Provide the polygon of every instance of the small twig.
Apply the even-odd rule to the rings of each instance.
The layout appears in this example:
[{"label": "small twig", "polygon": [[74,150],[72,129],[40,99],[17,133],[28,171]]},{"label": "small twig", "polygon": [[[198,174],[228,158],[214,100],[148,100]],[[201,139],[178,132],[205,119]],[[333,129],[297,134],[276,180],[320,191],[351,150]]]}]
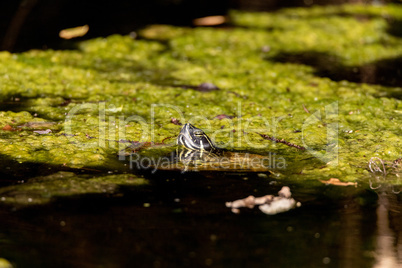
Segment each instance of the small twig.
[{"label": "small twig", "polygon": [[167,137],[163,139],[161,143],[164,144],[165,144],[165,140],[172,138],[175,138],[177,136],[169,136],[171,137]]},{"label": "small twig", "polygon": [[278,139],[274,137],[263,134],[257,133],[258,134],[263,138],[267,140],[269,140],[273,141],[277,143],[281,143],[287,145],[287,146],[296,148],[304,151],[306,148],[302,146],[297,145],[286,141],[287,140],[282,139]]},{"label": "small twig", "polygon": [[79,136],[75,134],[70,134],[62,133],[58,135],[61,136],[72,137]]},{"label": "small twig", "polygon": [[[377,157],[372,157],[369,162],[369,168],[372,173],[381,172],[385,177],[387,173],[386,170],[385,165],[383,160]],[[381,163],[382,167],[382,170],[381,167],[376,163],[376,159],[377,160]]]},{"label": "small twig", "polygon": [[85,134],[85,136],[89,139],[95,139],[97,137],[93,137],[88,134]]},{"label": "small twig", "polygon": [[139,141],[135,141],[127,140],[119,139],[121,140],[107,140],[110,141],[114,141],[120,143],[127,143],[136,144],[140,143]]},{"label": "small twig", "polygon": [[248,97],[248,96],[240,94],[236,92],[232,91],[226,91],[229,93],[233,94],[237,97],[245,99],[249,98]]},{"label": "small twig", "polygon": [[377,187],[373,187],[372,184],[371,180],[369,180],[369,184],[371,189],[374,190],[378,189],[382,186],[380,185]]},{"label": "small twig", "polygon": [[306,113],[310,113],[310,111],[306,108],[304,104],[302,104],[303,108]]}]

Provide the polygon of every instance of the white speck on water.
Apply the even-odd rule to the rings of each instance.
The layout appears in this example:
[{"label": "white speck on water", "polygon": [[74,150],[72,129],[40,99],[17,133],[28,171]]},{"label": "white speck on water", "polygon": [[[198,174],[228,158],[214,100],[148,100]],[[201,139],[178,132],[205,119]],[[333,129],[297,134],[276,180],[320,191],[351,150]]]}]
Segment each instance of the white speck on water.
[{"label": "white speck on water", "polygon": [[65,221],[61,221],[60,224],[60,226],[64,227],[66,224],[66,222]]},{"label": "white speck on water", "polygon": [[331,260],[329,257],[324,257],[323,260],[324,265],[325,264],[329,264]]},{"label": "white speck on water", "polygon": [[32,198],[28,198],[28,202],[32,202]]},{"label": "white speck on water", "polygon": [[7,198],[3,196],[2,198],[1,196],[1,201],[5,201],[6,199]]}]

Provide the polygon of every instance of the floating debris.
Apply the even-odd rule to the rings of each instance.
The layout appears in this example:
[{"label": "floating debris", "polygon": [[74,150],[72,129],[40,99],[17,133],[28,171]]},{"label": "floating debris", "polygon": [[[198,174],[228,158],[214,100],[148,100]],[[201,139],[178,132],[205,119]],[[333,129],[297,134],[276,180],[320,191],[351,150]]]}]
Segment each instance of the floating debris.
[{"label": "floating debris", "polygon": [[261,50],[262,52],[266,53],[270,51],[271,51],[271,47],[267,45],[266,45],[262,47]]},{"label": "floating debris", "polygon": [[45,122],[40,121],[42,122],[28,122],[22,125],[19,125],[18,128],[23,128],[38,129],[42,129],[48,127],[46,128],[52,127],[58,123],[54,122],[50,122],[44,121]]},{"label": "floating debris", "polygon": [[267,195],[260,197],[255,197],[251,195],[246,198],[233,201],[234,202],[226,202],[226,207],[231,208],[231,211],[236,214],[240,213],[239,208],[246,207],[252,209],[256,206],[259,206],[259,209],[264,213],[268,215],[274,215],[280,213],[285,212],[296,207],[300,207],[301,203],[294,200],[291,196],[290,187],[285,186],[278,192],[278,196],[271,195]]},{"label": "floating debris", "polygon": [[86,35],[89,30],[89,26],[87,25],[82,25],[84,26],[80,26],[72,28],[64,29],[59,32],[59,37],[63,39],[70,39],[84,36],[85,35]]},{"label": "floating debris", "polygon": [[47,134],[52,133],[52,130],[48,129],[44,130],[39,130],[33,131],[34,133],[43,134]]},{"label": "floating debris", "polygon": [[304,104],[302,104],[302,106],[304,110],[306,113],[310,113],[310,111],[306,108]]},{"label": "floating debris", "polygon": [[177,85],[170,85],[168,86],[175,87],[179,87],[185,89],[190,89],[195,90],[201,92],[207,92],[219,90],[221,89],[214,84],[209,82],[205,82],[198,85],[183,85],[185,84]]},{"label": "floating debris", "polygon": [[297,206],[296,201],[292,198],[288,199],[282,198],[283,199],[276,200],[276,201],[269,204],[266,204],[259,206],[259,209],[264,213],[268,215],[274,215],[280,213],[285,212]]},{"label": "floating debris", "polygon": [[217,115],[216,117],[213,118],[220,120],[225,119],[232,119],[235,117],[233,116],[232,116],[224,114],[219,114],[221,115]]},{"label": "floating debris", "polygon": [[393,169],[394,168],[397,168],[401,166],[402,166],[402,158],[397,158],[399,159],[394,160],[392,164]]},{"label": "floating debris", "polygon": [[203,92],[207,92],[212,91],[219,90],[219,89],[215,84],[207,82],[203,83],[202,83],[195,89],[198,91]]},{"label": "floating debris", "polygon": [[171,123],[175,124],[176,125],[182,125],[182,123],[176,118],[171,118]]},{"label": "floating debris", "polygon": [[[398,178],[402,176],[402,158],[399,158],[392,161],[387,161],[382,159],[378,157],[373,157],[369,160],[368,165],[369,169],[373,176],[369,181],[370,189],[375,190],[382,188],[380,187],[386,187],[391,183],[387,180],[391,180],[394,176]],[[398,190],[395,190],[393,184],[392,189],[392,193],[398,194],[402,191]],[[373,183],[372,178],[375,182]],[[373,184],[376,184],[375,187]]]},{"label": "floating debris", "polygon": [[372,157],[369,161],[369,168],[372,173],[381,173],[385,176],[387,174],[385,166],[384,161],[378,157]]},{"label": "floating debris", "polygon": [[214,15],[216,16],[208,16],[194,19],[192,23],[196,26],[213,26],[220,25],[226,23],[227,19],[226,16],[218,15]]},{"label": "floating debris", "polygon": [[330,179],[326,181],[324,180],[319,180],[323,183],[327,185],[345,186],[353,186],[357,187],[357,182],[343,182],[336,178],[330,178]]}]

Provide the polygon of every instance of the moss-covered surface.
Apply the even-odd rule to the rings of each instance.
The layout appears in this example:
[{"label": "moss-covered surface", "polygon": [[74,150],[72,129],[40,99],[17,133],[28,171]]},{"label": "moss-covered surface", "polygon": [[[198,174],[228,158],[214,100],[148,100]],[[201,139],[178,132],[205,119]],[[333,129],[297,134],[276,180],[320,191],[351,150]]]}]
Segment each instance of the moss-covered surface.
[{"label": "moss-covered surface", "polygon": [[[113,36],[82,42],[77,50],[69,51],[36,50],[18,54],[0,52],[0,146],[2,155],[22,163],[33,162],[77,168],[108,166],[108,159],[130,144],[126,140],[143,142],[172,143],[181,126],[172,123],[172,117],[182,122],[190,122],[205,130],[219,146],[265,154],[274,153],[286,159],[289,168],[281,173],[301,179],[324,179],[333,177],[348,181],[366,181],[371,178],[367,163],[373,157],[378,157],[390,164],[402,156],[402,107],[400,87],[340,81],[319,75],[320,71],[353,72],[357,67],[363,78],[381,74],[383,63],[395,64],[395,69],[402,56],[402,39],[395,27],[402,19],[402,7],[397,5],[379,6],[350,6],[285,9],[275,13],[253,13],[231,12],[233,28],[182,28],[160,25],[152,26],[139,32],[140,37],[134,40],[127,36]],[[304,151],[262,139],[258,132],[309,148]],[[395,175],[401,169],[389,167],[387,181],[401,185],[401,179]],[[214,83],[220,90],[205,92],[194,89],[203,82]],[[301,57],[305,62],[289,62],[292,57]],[[223,114],[231,116],[223,119],[215,117]],[[52,132],[45,133],[37,131],[48,129]]]},{"label": "moss-covered surface", "polygon": [[119,186],[143,186],[149,184],[146,179],[131,174],[109,175],[104,176],[76,175],[72,172],[64,172],[60,171],[51,175],[34,178],[31,179],[26,183],[17,186],[10,186],[1,188],[1,193],[0,202],[4,204],[35,205],[44,204],[57,197],[78,195],[83,194],[97,194],[112,195],[119,194]]}]

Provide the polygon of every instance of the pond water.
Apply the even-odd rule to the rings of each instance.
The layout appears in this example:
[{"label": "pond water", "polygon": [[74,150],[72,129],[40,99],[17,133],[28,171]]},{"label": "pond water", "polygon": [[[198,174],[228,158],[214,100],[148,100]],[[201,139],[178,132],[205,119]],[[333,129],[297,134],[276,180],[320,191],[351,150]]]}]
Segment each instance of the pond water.
[{"label": "pond water", "polygon": [[[400,196],[388,189],[368,190],[364,187],[326,185],[320,182],[304,182],[287,179],[276,179],[255,174],[205,173],[150,172],[139,174],[151,182],[143,186],[121,186],[112,194],[89,194],[55,198],[47,205],[23,207],[0,206],[0,255],[17,267],[207,267],[392,267],[401,262],[401,223]],[[242,208],[240,214],[235,214],[225,207],[225,202],[253,195],[258,196],[277,193],[283,185],[289,186],[296,201],[301,202],[301,206],[287,212],[271,216],[265,215],[257,209]]]}]

